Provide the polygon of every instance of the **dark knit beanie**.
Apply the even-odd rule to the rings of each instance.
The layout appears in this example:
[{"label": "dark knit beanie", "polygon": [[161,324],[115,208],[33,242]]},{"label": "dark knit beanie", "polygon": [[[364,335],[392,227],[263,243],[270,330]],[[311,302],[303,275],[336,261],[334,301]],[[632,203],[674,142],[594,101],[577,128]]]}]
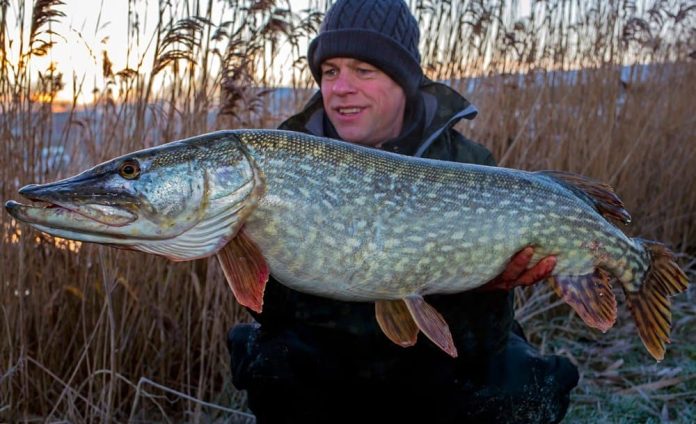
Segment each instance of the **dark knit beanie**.
[{"label": "dark knit beanie", "polygon": [[338,0],[327,12],[317,37],[310,43],[307,56],[311,71],[316,81],[320,84],[321,76],[321,64],[324,60],[334,57],[351,57],[372,64],[384,72],[403,88],[408,97],[415,93],[423,78],[418,47],[420,35],[417,22],[403,0]]}]

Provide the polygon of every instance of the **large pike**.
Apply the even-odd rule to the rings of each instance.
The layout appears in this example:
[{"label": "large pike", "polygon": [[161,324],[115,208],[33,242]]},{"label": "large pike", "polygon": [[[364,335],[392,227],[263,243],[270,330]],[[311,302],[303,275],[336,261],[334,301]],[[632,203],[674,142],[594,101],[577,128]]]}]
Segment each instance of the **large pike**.
[{"label": "large pike", "polygon": [[198,259],[216,254],[239,303],[261,312],[264,286],[270,272],[286,286],[300,291],[343,300],[375,301],[378,324],[389,338],[404,347],[414,344],[419,330],[452,356],[457,356],[450,332],[441,315],[423,300],[423,294],[464,292],[482,285],[500,273],[512,256],[527,246],[535,246],[536,259],[554,254],[558,259],[550,284],[587,324],[606,332],[616,320],[616,299],[611,285],[616,282],[623,290],[645,347],[655,359],[662,360],[671,328],[670,296],[685,290],[689,282],[667,249],[659,243],[629,238],[609,220],[628,222],[630,217],[610,187],[570,173],[532,172],[414,158],[303,134],[268,130],[240,130],[215,132],[124,155],[67,179],[44,185],[30,185],[19,190],[24,197],[50,205],[27,206],[9,200],[5,206],[12,216],[57,237],[117,246],[162,255],[176,261]]}]

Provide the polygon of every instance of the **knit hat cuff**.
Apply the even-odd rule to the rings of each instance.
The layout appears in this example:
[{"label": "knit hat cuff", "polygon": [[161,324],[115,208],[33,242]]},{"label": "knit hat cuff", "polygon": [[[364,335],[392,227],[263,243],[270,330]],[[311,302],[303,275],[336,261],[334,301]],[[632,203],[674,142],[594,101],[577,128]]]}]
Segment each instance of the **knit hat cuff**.
[{"label": "knit hat cuff", "polygon": [[327,59],[335,57],[345,57],[354,58],[372,64],[384,72],[403,88],[406,95],[410,96],[416,92],[423,78],[423,74],[419,62],[396,41],[375,31],[360,29],[341,29],[321,32],[310,44],[308,50],[308,60],[311,72],[317,82],[321,83],[321,63]]}]

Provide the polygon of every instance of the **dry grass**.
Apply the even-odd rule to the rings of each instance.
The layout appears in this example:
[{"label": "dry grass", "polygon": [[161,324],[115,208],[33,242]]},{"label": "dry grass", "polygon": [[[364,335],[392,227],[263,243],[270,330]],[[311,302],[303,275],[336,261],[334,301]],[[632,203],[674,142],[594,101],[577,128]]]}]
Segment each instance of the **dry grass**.
[{"label": "dry grass", "polygon": [[[695,9],[684,2],[590,2],[551,0],[535,2],[532,17],[521,20],[501,1],[416,1],[413,7],[423,25],[424,62],[431,77],[450,80],[482,110],[480,117],[460,129],[492,149],[503,165],[528,169],[554,168],[579,172],[614,184],[635,218],[627,232],[669,243],[694,282],[696,274],[696,166],[696,122],[692,116],[696,67],[693,60]],[[227,328],[248,316],[234,303],[215,260],[175,264],[157,257],[96,246],[59,242],[11,221],[5,213],[0,214],[0,260],[3,268],[0,293],[0,421],[203,421],[220,418],[246,423],[244,395],[231,386],[224,336]],[[54,96],[68,84],[81,91],[83,76],[63,76],[58,68],[34,69],[30,63],[61,40],[51,25],[62,17],[60,1],[44,0],[31,7],[22,1],[0,2],[0,148],[2,201],[13,198],[23,184],[54,180],[121,153],[218,128],[273,126],[300,106],[312,82],[302,59],[303,43],[315,32],[326,2],[314,2],[308,11],[291,10],[284,1],[232,1],[220,16],[207,7],[218,3],[177,2],[161,5],[159,26],[146,35],[135,23],[142,3],[132,0],[129,57],[135,58],[123,69],[113,69],[108,52],[99,52],[103,70],[93,103],[85,107],[72,104],[63,127],[52,112]],[[696,419],[696,355],[694,290],[675,299],[673,340],[664,363],[656,365],[644,351],[623,306],[617,326],[604,336],[587,328],[542,285],[520,294],[517,313],[531,339],[545,352],[566,355],[578,364],[582,374],[568,422],[652,422]],[[278,83],[277,67],[290,74],[298,94],[271,108],[268,87]],[[282,60],[281,46],[291,47],[292,61]],[[573,81],[554,71],[577,70]],[[632,75],[621,74],[621,65],[631,65]],[[16,55],[9,45],[22,46]]]}]

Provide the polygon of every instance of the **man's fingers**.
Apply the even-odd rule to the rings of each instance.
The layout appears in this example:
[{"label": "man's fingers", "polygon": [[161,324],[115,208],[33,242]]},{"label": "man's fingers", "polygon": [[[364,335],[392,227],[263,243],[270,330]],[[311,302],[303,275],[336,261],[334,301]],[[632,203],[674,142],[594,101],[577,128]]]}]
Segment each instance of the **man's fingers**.
[{"label": "man's fingers", "polygon": [[557,261],[556,256],[548,256],[542,259],[530,269],[527,268],[534,254],[534,248],[530,246],[521,250],[513,256],[503,272],[500,275],[479,288],[480,291],[501,290],[510,290],[518,286],[530,286],[552,275],[552,273]]},{"label": "man's fingers", "polygon": [[530,246],[523,249],[514,255],[500,277],[504,281],[517,281],[529,264],[534,253],[534,248]]},{"label": "man's fingers", "polygon": [[531,285],[550,276],[552,273],[557,261],[555,256],[549,256],[544,258],[531,268],[523,273],[517,280],[517,284],[526,286]]}]

